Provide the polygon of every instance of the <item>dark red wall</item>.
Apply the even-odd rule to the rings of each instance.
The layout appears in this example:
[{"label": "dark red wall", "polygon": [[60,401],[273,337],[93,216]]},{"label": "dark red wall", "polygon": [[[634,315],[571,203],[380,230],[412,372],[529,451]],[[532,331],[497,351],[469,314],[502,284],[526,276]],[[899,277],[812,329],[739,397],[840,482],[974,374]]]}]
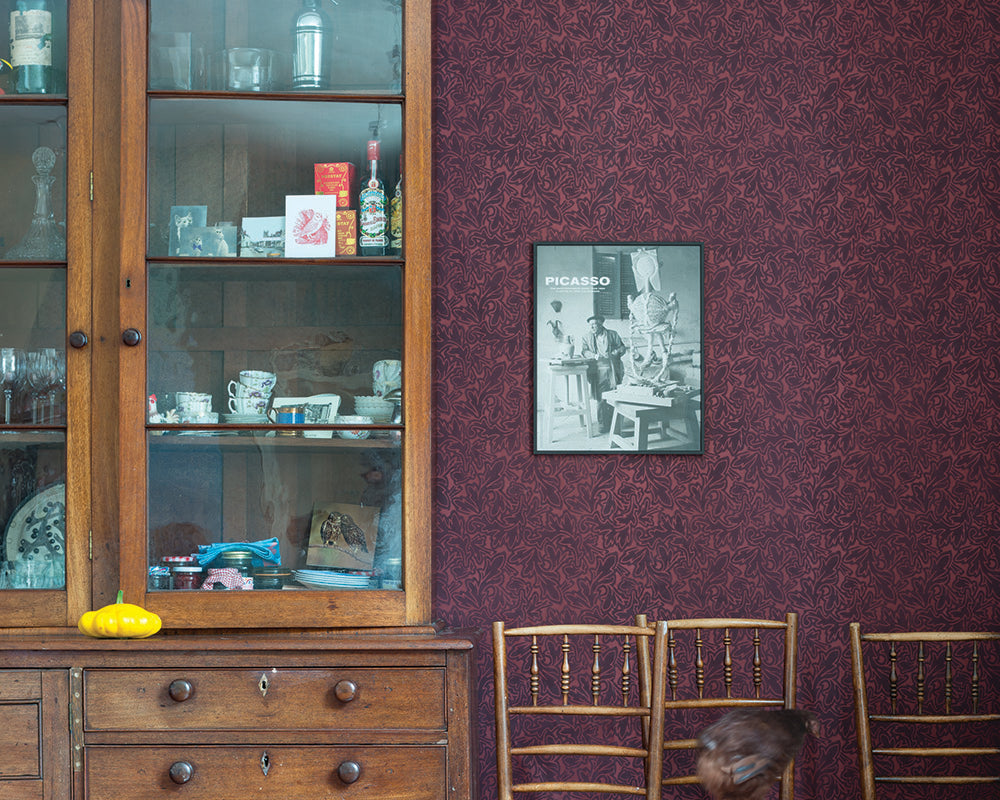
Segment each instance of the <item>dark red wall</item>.
[{"label": "dark red wall", "polygon": [[[802,798],[858,798],[846,627],[855,618],[872,627],[1000,627],[1000,422],[1000,348],[1000,168],[1000,13],[994,1],[820,0],[600,0],[438,0],[434,5],[436,613],[451,625],[487,627],[490,621],[627,620],[637,611],[666,616],[801,614],[800,702],[822,715],[827,734],[800,771]],[[705,243],[705,454],[701,456],[536,456],[532,454],[532,241],[700,241]],[[479,655],[482,797],[495,796],[491,658],[487,632]]]}]

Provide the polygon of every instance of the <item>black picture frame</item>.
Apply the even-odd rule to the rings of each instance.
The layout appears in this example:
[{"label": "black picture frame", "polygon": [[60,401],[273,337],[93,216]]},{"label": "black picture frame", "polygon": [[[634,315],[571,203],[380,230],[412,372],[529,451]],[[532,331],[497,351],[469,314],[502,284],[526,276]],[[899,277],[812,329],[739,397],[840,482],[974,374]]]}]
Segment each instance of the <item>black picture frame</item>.
[{"label": "black picture frame", "polygon": [[702,405],[702,357],[704,349],[703,243],[693,242],[551,242],[534,242],[534,453],[698,455],[704,452]]}]

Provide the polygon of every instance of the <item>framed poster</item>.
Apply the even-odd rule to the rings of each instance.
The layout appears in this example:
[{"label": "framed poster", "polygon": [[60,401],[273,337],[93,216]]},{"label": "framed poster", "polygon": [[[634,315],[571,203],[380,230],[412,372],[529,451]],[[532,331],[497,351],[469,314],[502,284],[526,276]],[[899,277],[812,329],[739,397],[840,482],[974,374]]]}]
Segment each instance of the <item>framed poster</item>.
[{"label": "framed poster", "polygon": [[703,453],[702,388],[703,319],[703,247],[700,243],[608,242],[557,243],[541,242],[534,245],[535,358],[534,401],[535,453],[631,453],[698,454]]}]

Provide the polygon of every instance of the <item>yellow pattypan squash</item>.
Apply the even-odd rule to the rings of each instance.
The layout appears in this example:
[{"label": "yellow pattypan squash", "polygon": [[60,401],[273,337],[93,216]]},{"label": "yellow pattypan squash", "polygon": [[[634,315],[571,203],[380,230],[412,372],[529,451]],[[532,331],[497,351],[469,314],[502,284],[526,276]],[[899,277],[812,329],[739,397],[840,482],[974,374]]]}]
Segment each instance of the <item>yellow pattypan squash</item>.
[{"label": "yellow pattypan squash", "polygon": [[98,610],[84,613],[77,625],[82,633],[99,638],[146,638],[160,631],[162,623],[158,615],[136,605],[123,602],[123,591],[118,590],[116,603],[104,607]]}]

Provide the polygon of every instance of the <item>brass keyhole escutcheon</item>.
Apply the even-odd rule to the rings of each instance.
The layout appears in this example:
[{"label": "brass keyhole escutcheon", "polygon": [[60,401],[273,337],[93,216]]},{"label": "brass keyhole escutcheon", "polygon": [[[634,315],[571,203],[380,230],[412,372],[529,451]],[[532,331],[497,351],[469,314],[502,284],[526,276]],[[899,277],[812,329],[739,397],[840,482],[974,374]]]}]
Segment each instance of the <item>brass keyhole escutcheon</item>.
[{"label": "brass keyhole escutcheon", "polygon": [[262,695],[262,697],[266,696],[269,687],[269,683],[266,674],[262,674],[262,675],[258,683],[258,687]]}]

